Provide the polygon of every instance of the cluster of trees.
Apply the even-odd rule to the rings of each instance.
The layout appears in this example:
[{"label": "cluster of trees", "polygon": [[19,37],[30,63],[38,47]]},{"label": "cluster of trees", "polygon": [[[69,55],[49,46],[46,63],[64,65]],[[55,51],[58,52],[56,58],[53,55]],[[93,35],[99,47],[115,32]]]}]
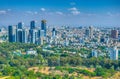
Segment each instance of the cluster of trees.
[{"label": "cluster of trees", "polygon": [[[36,66],[45,65],[47,64],[47,60],[40,54],[36,55],[38,56],[32,55],[23,54],[20,56],[13,54],[13,51],[20,50],[23,52],[24,52],[30,49],[31,48],[38,51],[39,53],[41,50],[40,46],[38,49],[38,45],[33,44],[29,44],[15,43],[1,43],[0,46],[0,76],[10,76],[12,77],[8,79],[28,79],[33,78],[31,79],[36,79],[37,76],[32,72],[28,71],[28,68],[31,67]],[[32,73],[34,74],[30,76],[30,75],[28,76],[26,73],[30,74]]]},{"label": "cluster of trees", "polygon": [[3,72],[0,72],[0,76],[8,76],[9,75],[8,79],[38,79],[36,78],[45,79],[82,79],[82,77],[80,76],[76,77],[72,76],[70,76],[67,74],[60,76],[62,75],[55,75],[51,74],[47,75],[39,72],[35,72],[32,70],[28,71],[25,67],[21,66],[23,67],[15,67],[7,66],[3,68],[5,69],[1,71]]},{"label": "cluster of trees", "polygon": [[[79,53],[73,54],[65,53],[63,52],[64,50],[80,52],[84,53],[84,51],[86,51],[85,53],[90,52],[89,50],[83,49],[79,50],[79,51],[73,50],[66,48],[61,48],[61,52],[60,50],[59,53],[55,50],[57,49],[55,48],[52,49],[56,52],[55,53],[51,53],[42,51],[42,48],[44,48],[44,46],[39,46],[34,44],[30,44],[14,43],[0,43],[0,76],[10,76],[14,79],[19,79],[21,78],[26,79],[33,78],[31,79],[36,79],[36,77],[41,77],[43,79],[63,79],[69,79],[69,76],[67,75],[63,75],[65,76],[60,77],[60,75],[56,75],[52,76],[53,75],[48,75],[42,74],[38,72],[39,73],[33,73],[33,71],[28,71],[28,68],[35,66],[73,66],[81,66],[92,67],[96,68],[95,72],[93,73],[89,72],[85,70],[71,69],[64,69],[70,72],[77,71],[75,72],[81,73],[85,75],[92,76],[104,76],[109,75],[110,77],[111,73],[109,72],[113,72],[113,71],[109,69],[118,70],[119,70],[120,65],[120,61],[113,61],[106,58],[98,57],[100,58],[82,58],[77,54]],[[31,48],[37,51],[38,55],[37,56],[31,55],[20,55],[22,56],[13,55],[13,53],[12,52],[16,50],[21,50],[23,52]],[[97,67],[99,67],[103,68],[102,71]],[[79,79],[82,77],[78,78]],[[106,73],[107,71],[107,75]],[[23,72],[24,71],[26,72]],[[99,73],[100,72],[102,73]]]},{"label": "cluster of trees", "polygon": [[72,73],[76,72],[80,74],[82,74],[86,76],[92,77],[97,76],[101,76],[105,78],[112,76],[115,72],[115,70],[113,69],[109,69],[98,67],[95,69],[96,70],[92,72],[85,69],[74,68],[68,67],[61,67],[59,66],[54,69],[62,71],[64,70],[69,71],[67,72]]},{"label": "cluster of trees", "polygon": [[65,55],[61,54],[61,56],[51,56],[47,58],[48,62],[48,65],[51,66],[64,66],[68,65],[71,66],[85,66],[90,68],[91,67],[97,68],[98,66],[108,69],[114,68],[115,70],[119,70],[120,65],[120,61],[115,61],[105,58],[99,57],[97,58],[93,57],[88,59],[86,58],[80,58],[79,56],[64,54]]}]

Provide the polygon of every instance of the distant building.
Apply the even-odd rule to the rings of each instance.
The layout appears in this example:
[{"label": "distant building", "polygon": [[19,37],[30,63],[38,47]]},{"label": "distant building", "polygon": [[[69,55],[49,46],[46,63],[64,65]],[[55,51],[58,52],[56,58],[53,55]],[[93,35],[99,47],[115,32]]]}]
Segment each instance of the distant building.
[{"label": "distant building", "polygon": [[90,35],[90,30],[88,29],[85,30],[85,34],[88,38]]},{"label": "distant building", "polygon": [[110,59],[113,60],[118,60],[118,51],[117,47],[113,47],[115,48],[111,48],[110,51]]},{"label": "distant building", "polygon": [[21,42],[22,44],[22,38],[23,38],[22,34],[23,30],[21,29],[16,29],[16,42]]},{"label": "distant building", "polygon": [[97,59],[98,55],[98,54],[96,50],[92,50],[92,57],[96,57]]},{"label": "distant building", "polygon": [[114,39],[118,38],[118,30],[111,30],[111,38],[115,38]]},{"label": "distant building", "polygon": [[57,32],[55,28],[53,28],[52,31],[52,37],[55,37],[57,34]]},{"label": "distant building", "polygon": [[44,30],[44,36],[46,37],[47,28],[46,24],[46,20],[42,20],[41,23],[41,30]]},{"label": "distant building", "polygon": [[44,37],[44,30],[40,30],[40,37]]},{"label": "distant building", "polygon": [[36,21],[31,21],[30,24],[30,29],[35,29],[36,25]]},{"label": "distant building", "polygon": [[93,29],[95,29],[91,26],[90,25],[89,30],[90,30],[89,37],[92,38],[93,38]]},{"label": "distant building", "polygon": [[17,29],[23,29],[24,25],[24,23],[23,22],[19,22],[18,25]]},{"label": "distant building", "polygon": [[13,51],[13,55],[21,56],[22,54],[21,50],[15,50],[17,51]]},{"label": "distant building", "polygon": [[28,33],[29,33],[27,29],[23,29],[22,34],[22,43],[27,43],[28,41]]},{"label": "distant building", "polygon": [[8,32],[9,42],[16,42],[16,26],[8,26]]},{"label": "distant building", "polygon": [[91,26],[85,30],[85,35],[90,38],[94,37],[93,36],[93,27]]},{"label": "distant building", "polygon": [[84,39],[83,38],[79,38],[79,43],[83,44],[84,43]]},{"label": "distant building", "polygon": [[64,45],[65,46],[69,46],[69,42],[68,38],[65,38]]},{"label": "distant building", "polygon": [[32,29],[30,30],[31,36],[31,43],[35,44],[37,39],[37,38],[38,34],[37,36],[38,32],[36,29]]},{"label": "distant building", "polygon": [[40,45],[43,45],[44,43],[44,37],[40,37]]},{"label": "distant building", "polygon": [[28,43],[39,44],[43,44],[44,39],[48,39],[46,38],[45,38],[47,30],[46,29],[46,20],[42,20],[41,23],[41,29],[37,29],[36,26],[36,22],[35,21],[31,21],[30,24],[30,29],[26,29],[22,26],[24,26],[24,23],[20,22],[19,22],[17,26],[8,26],[8,32],[9,42],[13,42]]},{"label": "distant building", "polygon": [[27,53],[25,54],[30,55],[37,55],[37,51],[31,49],[25,52]]},{"label": "distant building", "polygon": [[100,40],[101,43],[104,43],[105,42],[105,38],[103,37],[101,37]]}]

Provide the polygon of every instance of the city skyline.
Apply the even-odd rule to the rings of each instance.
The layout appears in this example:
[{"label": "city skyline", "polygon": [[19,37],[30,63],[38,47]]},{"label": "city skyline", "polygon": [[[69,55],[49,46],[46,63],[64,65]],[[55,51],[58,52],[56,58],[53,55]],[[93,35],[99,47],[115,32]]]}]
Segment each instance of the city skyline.
[{"label": "city skyline", "polygon": [[120,5],[119,6],[120,1],[118,0],[64,0],[44,0],[28,0],[0,0],[0,24],[1,26],[6,25],[4,26],[11,25],[16,25],[17,23],[22,21],[23,22],[27,25],[29,25],[29,22],[32,20],[37,20],[39,24],[38,24],[40,27],[40,20],[45,19],[47,20],[49,26],[50,25],[100,25],[120,26],[120,21],[119,23],[120,17],[120,9],[119,11]]}]

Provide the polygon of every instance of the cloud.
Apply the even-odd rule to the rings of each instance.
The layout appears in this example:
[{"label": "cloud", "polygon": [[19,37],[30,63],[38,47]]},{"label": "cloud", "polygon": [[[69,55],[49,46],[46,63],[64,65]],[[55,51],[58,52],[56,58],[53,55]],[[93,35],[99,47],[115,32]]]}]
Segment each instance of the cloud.
[{"label": "cloud", "polygon": [[0,14],[2,15],[3,14],[8,14],[11,10],[12,9],[8,9],[4,10],[0,10]]},{"label": "cloud", "polygon": [[61,15],[63,15],[63,12],[57,11],[56,14]]},{"label": "cloud", "polygon": [[75,7],[67,9],[70,11],[72,11],[70,12],[74,15],[76,15],[80,14],[80,11]]},{"label": "cloud", "polygon": [[69,10],[73,10],[71,11],[75,10],[74,11],[78,9],[75,7],[67,9]]},{"label": "cloud", "polygon": [[46,9],[44,8],[39,9],[42,11],[46,11]]},{"label": "cloud", "polygon": [[74,15],[76,15],[80,14],[80,11],[72,11],[71,13]]},{"label": "cloud", "polygon": [[0,14],[6,14],[7,12],[8,11],[2,10],[0,10]]}]

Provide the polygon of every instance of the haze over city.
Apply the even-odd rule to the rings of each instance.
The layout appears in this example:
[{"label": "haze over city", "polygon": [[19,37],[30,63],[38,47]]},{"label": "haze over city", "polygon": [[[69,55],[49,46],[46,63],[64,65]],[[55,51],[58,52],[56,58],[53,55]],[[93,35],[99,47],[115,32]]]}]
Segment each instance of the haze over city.
[{"label": "haze over city", "polygon": [[120,26],[120,5],[120,0],[0,0],[0,25],[3,26],[14,25],[21,21],[25,23],[25,25],[29,25],[29,22],[32,20],[37,20],[39,25],[41,20],[44,19],[46,19],[48,23],[48,25],[96,25],[111,26],[118,26],[116,27]]}]

